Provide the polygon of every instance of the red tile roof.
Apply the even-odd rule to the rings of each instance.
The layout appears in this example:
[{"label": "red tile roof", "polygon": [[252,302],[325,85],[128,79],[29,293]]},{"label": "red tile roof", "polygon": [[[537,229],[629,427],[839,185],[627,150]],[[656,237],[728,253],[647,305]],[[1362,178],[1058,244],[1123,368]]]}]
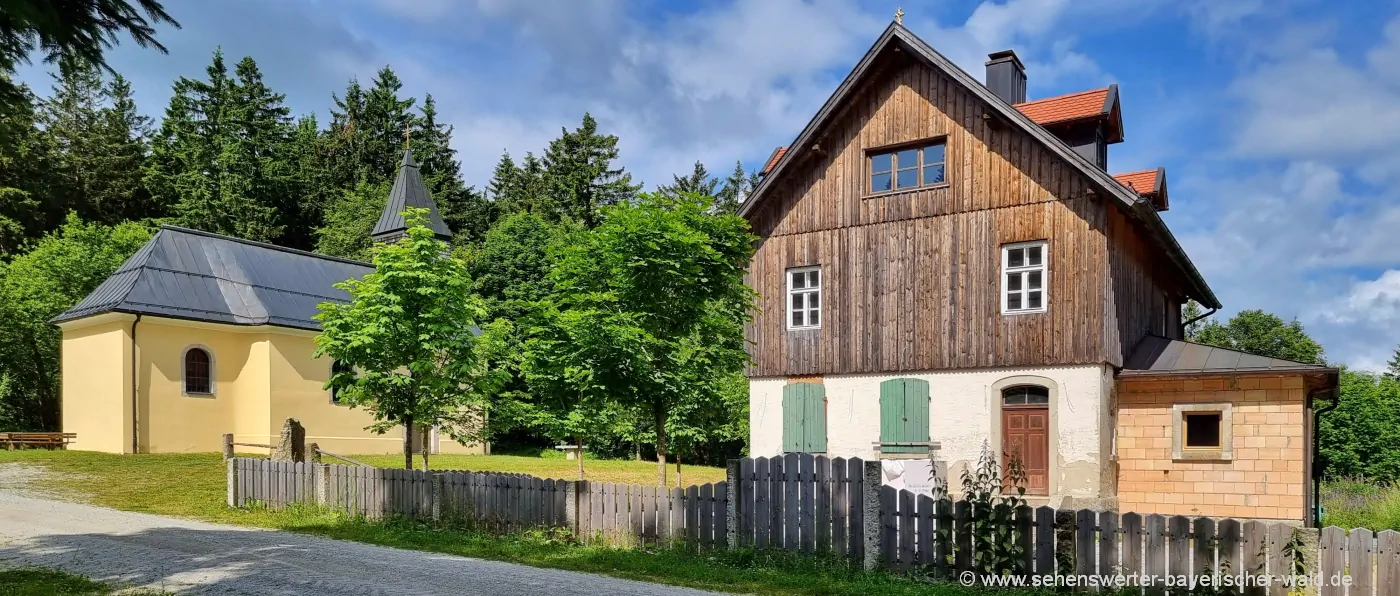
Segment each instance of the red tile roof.
[{"label": "red tile roof", "polygon": [[777,147],[760,172],[760,174],[766,174],[774,168],[779,160],[781,159],[787,150],[787,147]]},{"label": "red tile roof", "polygon": [[1157,168],[1128,173],[1114,174],[1113,178],[1132,189],[1141,195],[1149,194],[1155,191],[1158,172]]},{"label": "red tile roof", "polygon": [[1018,104],[1015,107],[1038,124],[1045,125],[1106,115],[1105,107],[1111,88],[1104,88],[1037,100]]},{"label": "red tile roof", "polygon": [[1168,209],[1167,187],[1165,169],[1159,168],[1119,174],[1114,174],[1113,178],[1134,191],[1139,195],[1150,200],[1159,211],[1164,211]]}]

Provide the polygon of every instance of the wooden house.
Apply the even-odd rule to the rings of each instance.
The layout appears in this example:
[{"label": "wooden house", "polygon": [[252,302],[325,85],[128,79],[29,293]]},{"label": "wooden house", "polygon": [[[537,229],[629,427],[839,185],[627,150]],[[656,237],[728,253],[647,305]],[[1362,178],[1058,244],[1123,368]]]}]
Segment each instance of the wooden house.
[{"label": "wooden house", "polygon": [[990,54],[984,84],[955,65],[900,24],[892,22],[790,146],[775,151],[740,212],[762,239],[750,266],[750,282],[762,298],[751,326],[751,453],[756,456],[798,451],[899,460],[932,458],[945,464],[956,494],[959,471],[976,462],[985,445],[1005,462],[1013,457],[1023,463],[1029,495],[1058,506],[1117,508],[1154,513],[1306,520],[1310,517],[1314,400],[1334,397],[1338,371],[1183,342],[1182,305],[1190,299],[1215,310],[1220,302],[1158,214],[1169,207],[1164,169],[1111,175],[1108,147],[1125,140],[1118,86],[1027,102],[1025,67],[1011,50]]}]

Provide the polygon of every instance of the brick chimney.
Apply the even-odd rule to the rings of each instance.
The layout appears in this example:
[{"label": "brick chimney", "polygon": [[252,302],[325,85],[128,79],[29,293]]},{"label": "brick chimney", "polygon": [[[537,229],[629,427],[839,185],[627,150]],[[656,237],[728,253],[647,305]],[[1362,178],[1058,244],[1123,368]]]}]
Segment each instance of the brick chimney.
[{"label": "brick chimney", "polygon": [[1027,80],[1024,66],[1012,49],[989,53],[989,60],[985,63],[986,67],[985,86],[996,95],[1012,105],[1024,103],[1027,97]]}]

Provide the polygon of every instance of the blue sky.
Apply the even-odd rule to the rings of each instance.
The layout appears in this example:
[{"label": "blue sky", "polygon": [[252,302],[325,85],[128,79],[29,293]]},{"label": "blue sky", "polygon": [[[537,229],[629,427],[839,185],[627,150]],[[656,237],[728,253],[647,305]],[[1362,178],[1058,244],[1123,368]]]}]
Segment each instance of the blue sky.
[{"label": "blue sky", "polygon": [[[923,2],[820,0],[584,1],[472,0],[166,0],[167,8],[185,27],[158,34],[172,52],[165,56],[127,44],[113,52],[109,62],[132,80],[143,111],[159,116],[175,76],[200,76],[216,45],[233,59],[251,54],[295,111],[326,119],[331,97],[353,76],[367,82],[381,65],[393,65],[411,94],[433,93],[446,120],[456,127],[455,143],[469,184],[483,186],[501,152],[538,151],[565,126],[576,126],[584,111],[592,112],[605,130],[621,136],[621,163],[651,187],[700,159],[717,172],[727,172],[737,158],[751,167],[791,140],[902,6],[907,27],[980,79],[987,52],[1013,47],[1026,63],[1032,99],[1119,83],[1127,140],[1109,149],[1111,172],[1167,166],[1172,206],[1163,216],[1226,306],[1223,314],[1258,307],[1301,322],[1325,347],[1330,361],[1380,368],[1400,340],[1400,37],[1400,0],[1361,2],[1284,0],[1009,0]],[[42,94],[50,85],[41,65],[20,74]]]}]

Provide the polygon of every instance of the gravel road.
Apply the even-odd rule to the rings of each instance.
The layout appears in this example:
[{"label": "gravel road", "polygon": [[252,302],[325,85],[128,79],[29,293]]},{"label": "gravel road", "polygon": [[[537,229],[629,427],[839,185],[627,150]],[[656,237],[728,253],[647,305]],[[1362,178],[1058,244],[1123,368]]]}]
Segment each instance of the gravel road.
[{"label": "gravel road", "polygon": [[397,596],[440,595],[597,595],[696,596],[709,593],[586,574],[375,546],[290,533],[211,524],[26,497],[0,490],[0,567],[37,566],[60,569],[127,586],[158,588],[183,594],[258,595],[309,594],[330,596],[380,594]]}]

